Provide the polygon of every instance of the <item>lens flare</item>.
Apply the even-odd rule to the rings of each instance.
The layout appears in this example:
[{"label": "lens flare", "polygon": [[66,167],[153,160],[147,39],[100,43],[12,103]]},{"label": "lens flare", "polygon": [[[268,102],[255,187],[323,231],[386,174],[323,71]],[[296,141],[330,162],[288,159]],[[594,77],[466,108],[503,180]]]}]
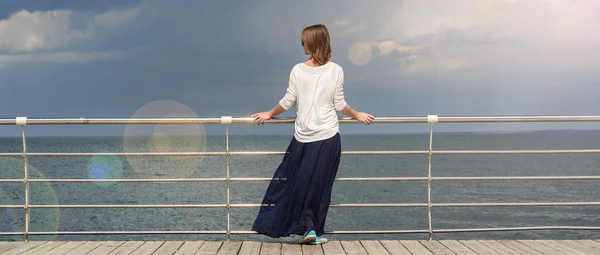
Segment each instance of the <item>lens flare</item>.
[{"label": "lens flare", "polygon": [[[128,124],[125,129],[123,141],[124,152],[157,152],[161,153],[176,152],[205,152],[206,148],[206,133],[203,125],[197,124],[165,124],[155,125],[150,128],[146,125],[132,124]],[[127,161],[132,168],[140,175],[147,178],[183,178],[192,176],[199,167],[203,157],[199,156],[128,156]],[[162,100],[149,103],[138,110],[131,118],[198,118],[198,116],[188,107],[178,102],[169,100]]]},{"label": "lens flare", "polygon": [[352,45],[349,49],[348,57],[352,63],[358,66],[363,66],[369,63],[372,57],[372,54],[371,45],[367,43],[361,42],[360,43],[356,43]]},{"label": "lens flare", "polygon": [[[29,232],[53,232],[58,231],[60,223],[60,212],[59,208],[30,208]],[[29,205],[58,205],[59,203],[54,189],[51,183],[45,182],[29,182]],[[24,167],[23,160],[20,158],[7,157],[9,158],[0,158],[0,171],[2,178],[24,178]],[[25,200],[25,185],[21,183],[19,184],[3,184],[0,186],[2,203],[12,202],[14,204],[18,204],[23,205]],[[14,221],[8,221],[9,224],[13,224],[14,231],[25,231],[25,212],[21,210],[23,214],[18,216],[19,210],[12,210],[11,214]],[[28,163],[28,179],[47,179],[37,168]],[[56,235],[45,235],[43,236],[32,236],[30,240],[55,240]]]},{"label": "lens flare", "polygon": [[[114,156],[95,156],[91,157],[88,163],[88,177],[91,179],[118,179],[122,177],[123,169],[123,165],[121,160],[118,156]],[[115,182],[95,182],[96,185],[102,186],[106,187],[115,184]]]}]

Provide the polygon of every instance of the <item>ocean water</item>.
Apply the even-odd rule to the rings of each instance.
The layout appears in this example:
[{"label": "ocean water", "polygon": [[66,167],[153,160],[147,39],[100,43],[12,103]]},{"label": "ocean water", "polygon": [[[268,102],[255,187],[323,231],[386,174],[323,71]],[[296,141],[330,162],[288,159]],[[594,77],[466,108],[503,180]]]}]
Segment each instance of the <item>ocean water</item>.
[{"label": "ocean water", "polygon": [[[188,209],[62,209],[31,209],[30,231],[227,230],[227,209]],[[33,157],[28,157],[30,178],[149,178],[226,177],[226,157],[216,156],[194,157],[118,157],[114,156],[76,157]],[[31,183],[30,204],[226,204],[226,183]],[[600,202],[600,181],[433,181],[431,195],[433,203],[508,202]],[[564,155],[433,155],[432,176],[529,176],[600,175],[600,154],[568,154]],[[432,209],[432,229],[545,226],[561,225],[580,226],[600,226],[600,206],[555,207],[436,207]],[[225,136],[194,137],[190,138],[156,136],[151,139],[114,137],[74,138],[27,138],[28,152],[91,152],[156,151],[224,151]],[[600,133],[480,134],[434,134],[434,150],[572,149],[600,149]],[[427,208],[330,208],[326,230],[405,230],[428,229]],[[332,203],[427,203],[427,181],[335,182]],[[428,166],[427,155],[343,155],[337,177],[426,177]],[[428,150],[428,134],[403,135],[342,135],[343,150]],[[600,239],[600,231],[577,231],[554,230],[546,231],[483,232],[467,233],[435,233],[433,239],[541,239],[572,238]],[[230,161],[231,177],[271,177],[283,156],[233,156]],[[31,236],[32,240],[226,240],[226,235],[152,235],[94,236],[49,235]],[[285,151],[291,136],[230,136],[230,151]],[[234,181],[231,185],[231,203],[260,203],[268,182],[243,183]],[[0,232],[24,231],[24,209],[0,209]],[[0,204],[24,204],[24,183],[0,183]],[[249,230],[259,208],[232,208],[231,213],[231,230]],[[23,178],[23,162],[21,157],[0,157],[0,178]],[[329,235],[332,240],[377,239],[426,239],[428,234]],[[0,152],[20,152],[22,147],[20,138],[0,138]],[[233,235],[232,240],[271,240],[258,235]],[[22,236],[0,236],[0,240],[22,240]]]}]

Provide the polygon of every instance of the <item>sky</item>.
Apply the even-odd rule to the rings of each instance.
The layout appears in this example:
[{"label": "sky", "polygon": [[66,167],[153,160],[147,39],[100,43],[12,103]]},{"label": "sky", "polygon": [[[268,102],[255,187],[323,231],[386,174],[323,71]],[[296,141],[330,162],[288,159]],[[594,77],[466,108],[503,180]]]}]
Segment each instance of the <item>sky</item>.
[{"label": "sky", "polygon": [[[291,67],[306,59],[300,44],[300,33],[305,26],[324,23],[331,32],[333,60],[345,69],[345,99],[355,109],[373,114],[377,117],[438,115],[443,116],[550,115],[600,115],[600,32],[600,1],[594,0],[320,0],[289,1],[273,0],[249,1],[131,0],[82,1],[76,0],[5,0],[0,2],[0,117],[165,117],[185,113],[202,117],[234,116],[243,117],[272,108],[285,93]],[[33,126],[26,129],[36,135],[124,135],[126,126]],[[376,125],[342,124],[342,132],[357,133],[426,132],[428,125],[410,124]],[[497,124],[440,124],[436,129],[449,131],[548,128],[550,124]],[[230,128],[233,134],[291,134],[294,125],[279,124],[260,127],[241,125]],[[20,127],[0,125],[0,136],[20,135]],[[597,124],[560,124],[564,128],[600,128]],[[207,133],[222,134],[223,126],[205,126]],[[284,113],[280,117],[294,117],[294,110]]]}]

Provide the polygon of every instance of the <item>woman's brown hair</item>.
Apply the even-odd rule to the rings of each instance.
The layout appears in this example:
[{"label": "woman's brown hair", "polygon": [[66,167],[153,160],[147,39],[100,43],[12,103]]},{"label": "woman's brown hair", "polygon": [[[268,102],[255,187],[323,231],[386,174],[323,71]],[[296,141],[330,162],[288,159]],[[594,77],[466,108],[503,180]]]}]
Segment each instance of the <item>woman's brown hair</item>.
[{"label": "woman's brown hair", "polygon": [[308,52],[311,58],[315,63],[319,65],[323,65],[327,63],[331,56],[331,52],[330,39],[329,32],[326,26],[321,24],[317,24],[312,26],[306,27],[302,32],[301,36],[302,44],[307,46]]}]

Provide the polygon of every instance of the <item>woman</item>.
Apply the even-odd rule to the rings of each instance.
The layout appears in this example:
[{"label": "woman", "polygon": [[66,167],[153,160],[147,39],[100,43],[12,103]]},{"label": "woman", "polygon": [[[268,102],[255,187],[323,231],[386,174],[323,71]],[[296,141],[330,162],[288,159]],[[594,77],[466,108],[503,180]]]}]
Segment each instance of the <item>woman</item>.
[{"label": "woman", "polygon": [[276,171],[263,199],[263,204],[253,225],[252,230],[273,238],[286,237],[292,235],[303,235],[300,244],[317,244],[327,242],[325,238],[320,237],[324,232],[324,226],[330,202],[332,188],[338,169],[341,153],[341,146],[337,111],[368,125],[375,119],[372,115],[354,110],[345,102],[343,90],[344,76],[342,67],[330,61],[331,53],[329,32],[326,26],[318,24],[305,28],[301,35],[301,41],[305,54],[310,57],[305,62],[297,64],[291,70],[287,92],[275,107],[269,111],[253,114],[254,122],[259,125],[289,109],[296,102],[296,115],[294,136],[281,163]]}]

